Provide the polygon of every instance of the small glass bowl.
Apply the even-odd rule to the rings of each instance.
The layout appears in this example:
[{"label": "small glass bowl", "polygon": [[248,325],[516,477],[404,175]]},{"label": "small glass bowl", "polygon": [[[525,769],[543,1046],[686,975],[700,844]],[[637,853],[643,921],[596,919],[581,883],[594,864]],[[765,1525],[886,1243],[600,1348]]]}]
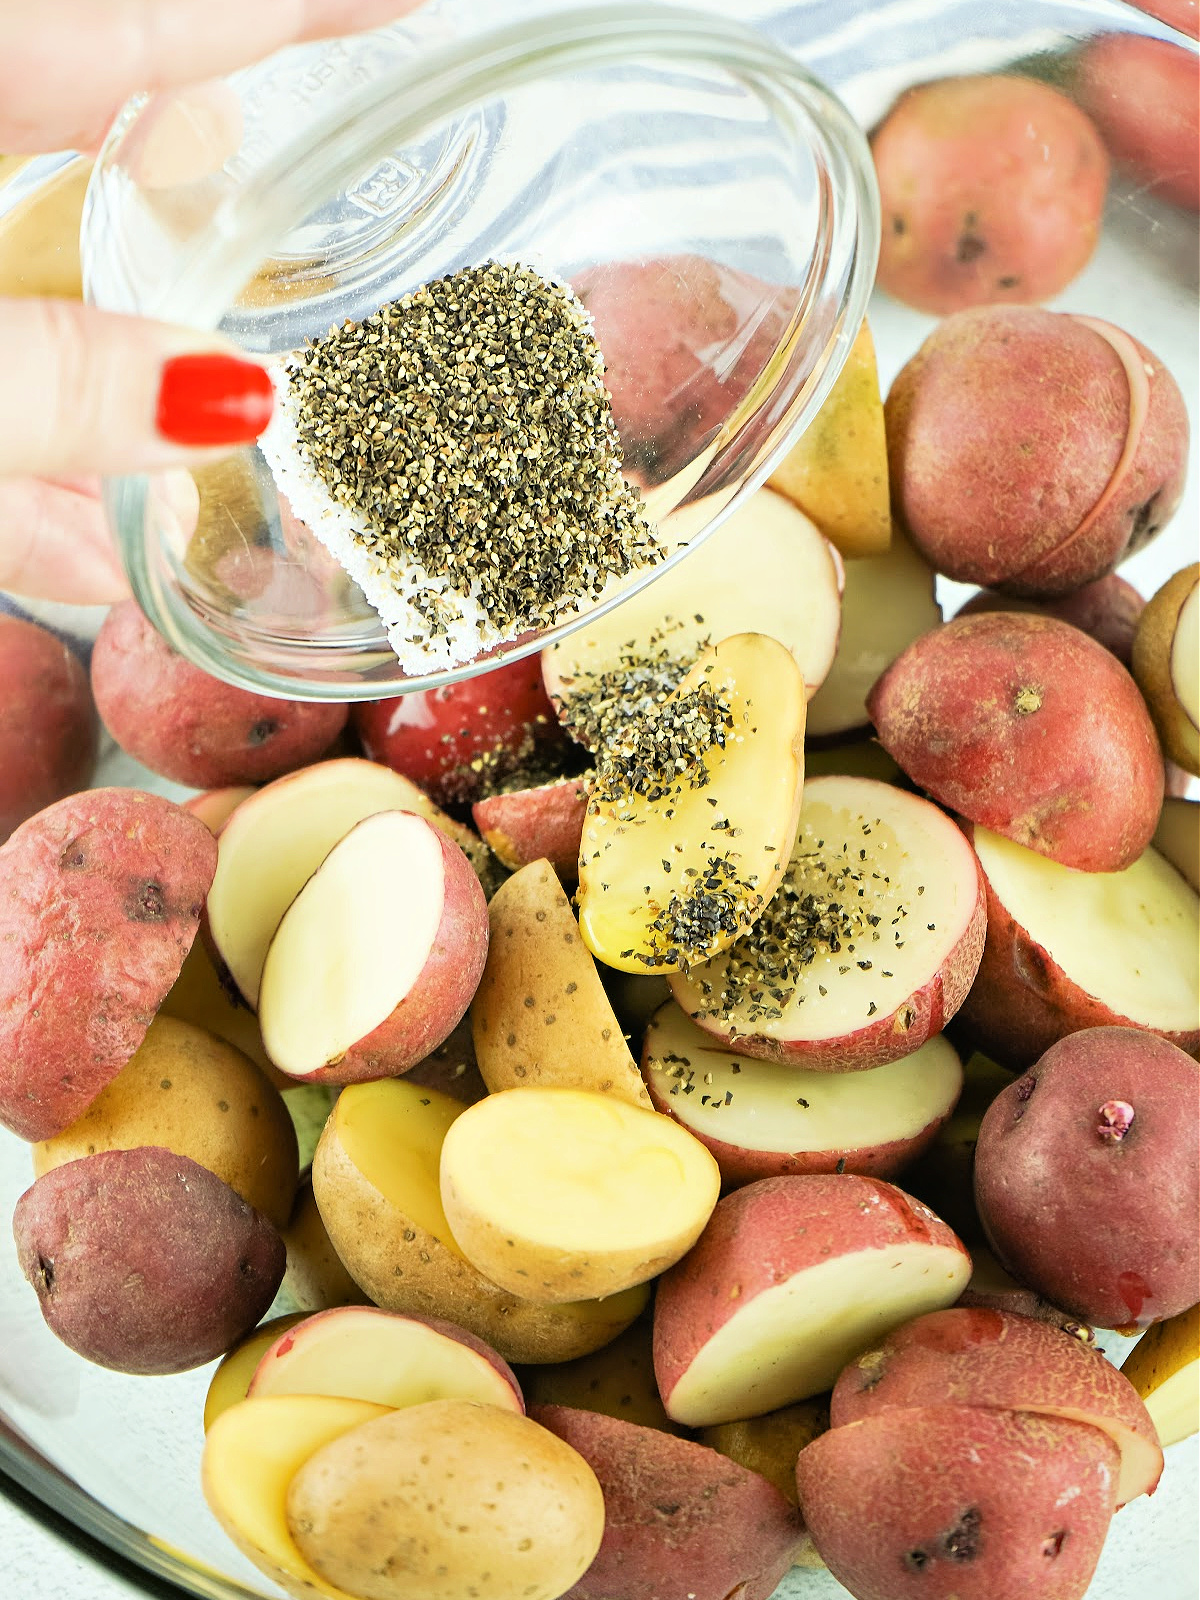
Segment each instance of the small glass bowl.
[{"label": "small glass bowl", "polygon": [[789,55],[745,26],[670,6],[621,4],[533,17],[484,35],[450,36],[465,8],[438,5],[377,34],[298,48],[195,92],[140,97],[122,111],[96,165],[85,212],[82,247],[86,296],[104,307],[221,331],[258,356],[284,357],[347,318],[359,320],[426,281],[490,259],[526,262],[573,286],[594,312],[629,478],[640,487],[668,552],[667,562],[620,581],[551,630],[524,634],[465,665],[405,675],[374,610],[281,497],[261,451],[248,447],[210,467],[112,480],[107,500],[128,575],[142,608],[175,646],[212,673],[249,688],[304,698],[367,699],[449,681],[534,651],[643,586],[713,528],[767,473],[827,394],[866,309],[878,248],[878,203],[866,139],[839,102]]}]

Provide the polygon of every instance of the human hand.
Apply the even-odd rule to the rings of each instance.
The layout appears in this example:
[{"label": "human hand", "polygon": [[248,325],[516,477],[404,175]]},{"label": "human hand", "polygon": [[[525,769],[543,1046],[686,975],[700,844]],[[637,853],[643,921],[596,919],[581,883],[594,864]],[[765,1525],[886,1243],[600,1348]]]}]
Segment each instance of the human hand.
[{"label": "human hand", "polygon": [[[117,315],[73,302],[0,298],[0,588],[28,597],[83,603],[109,603],[128,592],[101,506],[98,474],[145,470],[195,461],[257,437],[270,418],[272,391],[266,371],[215,336]],[[0,0],[0,150],[11,153],[96,148],[119,106],[137,90],[173,88],[214,78],[290,44],[378,27],[415,8],[421,0],[38,0]]]}]

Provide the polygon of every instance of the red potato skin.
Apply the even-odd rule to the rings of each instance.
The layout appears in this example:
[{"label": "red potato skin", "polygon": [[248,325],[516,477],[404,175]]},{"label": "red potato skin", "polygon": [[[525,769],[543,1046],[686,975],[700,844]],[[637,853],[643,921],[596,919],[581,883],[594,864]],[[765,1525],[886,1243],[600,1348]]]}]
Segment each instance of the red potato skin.
[{"label": "red potato skin", "polygon": [[[1146,1327],[1195,1305],[1200,1277],[1200,1172],[1195,1154],[1200,1143],[1200,1066],[1180,1049],[1140,1030],[1106,1027],[1073,1034],[1050,1048],[1032,1069],[999,1095],[984,1117],[976,1150],[974,1183],[977,1208],[991,1247],[1006,1270],[1070,1313],[1102,1327]],[[1100,1134],[1104,1108],[1115,1102],[1133,1107],[1133,1120],[1123,1139]]]},{"label": "red potato skin", "polygon": [[870,140],[882,202],[883,228],[877,283],[905,304],[938,315],[992,302],[1035,302],[1051,298],[1076,277],[1092,255],[1101,228],[1110,164],[1096,128],[1072,100],[1048,85],[1017,76],[977,75],[918,85],[903,95]]},{"label": "red potato skin", "polygon": [[133,790],[96,789],[62,800],[23,824],[0,850],[0,1122],[32,1143],[61,1133],[120,1071],[137,1049],[192,945],[216,865],[216,840],[201,821],[165,799]]},{"label": "red potato skin", "polygon": [[577,1451],[595,1472],[605,1498],[604,1536],[594,1563],[562,1600],[736,1600],[768,1600],[790,1567],[805,1535],[798,1513],[777,1488],[766,1479],[704,1445],[631,1422],[561,1405],[534,1405],[529,1416]]},{"label": "red potato skin", "polygon": [[1119,1458],[1116,1444],[1097,1428],[1056,1418],[955,1406],[883,1413],[822,1434],[801,1452],[797,1465],[798,1498],[814,1544],[836,1578],[859,1600],[1082,1600],[1096,1566],[1112,1516]]},{"label": "red potato skin", "polygon": [[[990,1057],[1014,1071],[1024,1071],[1059,1040],[1082,1030],[1112,1025],[1141,1030],[1139,1025],[1116,1012],[1075,983],[1054,960],[1049,951],[1017,923],[987,883],[987,937],[978,976],[958,1015],[968,1033]],[[1156,1034],[1193,1056],[1200,1047],[1200,1024],[1194,1030]]]},{"label": "red potato skin", "polygon": [[251,693],[212,677],[172,650],[131,599],[112,607],[97,636],[91,663],[92,689],[103,721],[119,746],[146,766],[173,781],[203,789],[263,783],[319,758],[347,724],[346,705],[289,701]]},{"label": "red potato skin", "polygon": [[837,1255],[917,1243],[963,1249],[957,1237],[930,1209],[892,1185],[871,1177],[845,1174],[785,1176],[755,1182],[721,1199],[694,1248],[659,1279],[654,1312],[654,1366],[660,1392],[669,1414],[671,1392],[705,1343],[754,1296]]},{"label": "red potato skin", "polygon": [[1081,536],[1075,536],[1117,473],[1132,421],[1130,377],[1114,345],[1078,318],[1029,307],[986,306],[959,313],[938,326],[896,377],[884,406],[894,512],[919,550],[936,570],[951,578],[1036,598],[1060,596],[1102,576],[1155,537],[1181,500],[1187,468],[1189,426],[1185,402],[1171,374],[1151,352],[1131,338],[1128,348],[1140,358],[1148,392],[1146,415],[1134,452],[1105,508]]},{"label": "red potato skin", "polygon": [[[401,1075],[424,1061],[447,1039],[466,1013],[480,981],[486,961],[489,938],[487,903],[479,878],[462,850],[431,823],[427,824],[440,844],[444,864],[445,904],[433,948],[408,994],[382,1023],[363,1038],[352,1044],[341,1057],[311,1073],[296,1075],[296,1082],[342,1085]],[[287,1069],[275,1062],[281,1073]]]},{"label": "red potato skin", "polygon": [[548,762],[570,746],[543,685],[539,657],[535,655],[445,687],[416,691],[388,700],[356,704],[350,716],[368,757],[392,768],[420,786],[438,804],[461,812],[513,773],[530,764]]},{"label": "red potato skin", "polygon": [[1165,782],[1163,758],[1148,711],[1132,678],[1107,650],[1069,624],[1033,615],[995,613],[957,618],[917,640],[883,673],[867,699],[881,744],[912,780],[950,809],[1060,863],[1086,871],[1115,871],[1132,863],[1148,846],[1158,822]]},{"label": "red potato skin", "polygon": [[263,1354],[248,1387],[247,1394],[253,1396],[265,1386],[260,1379],[274,1362],[287,1355],[292,1348],[316,1323],[335,1318],[343,1322],[347,1311],[358,1317],[364,1315],[421,1324],[444,1337],[466,1347],[486,1361],[511,1387],[515,1401],[514,1410],[524,1414],[525,1405],[519,1381],[509,1364],[488,1344],[469,1331],[447,1320],[417,1313],[392,1312],[370,1305],[345,1307],[332,1307],[317,1312],[284,1330],[279,1337]]},{"label": "red potato skin", "polygon": [[147,1145],[133,1150],[101,1152],[69,1163],[41,1177],[17,1202],[12,1228],[23,1273],[36,1290],[47,1325],[65,1343],[91,1361],[114,1370],[146,1375],[187,1371],[223,1355],[264,1316],[282,1281],[285,1263],[284,1242],[270,1223],[206,1168],[163,1149]]},{"label": "red potato skin", "polygon": [[957,612],[959,617],[997,612],[1022,612],[1056,618],[1081,630],[1107,649],[1128,670],[1131,664],[1133,640],[1139,618],[1147,603],[1131,584],[1115,573],[1111,573],[1067,595],[1040,601],[1007,595],[991,590],[982,590],[968,600]]},{"label": "red potato skin", "polygon": [[720,1167],[723,1190],[728,1192],[763,1179],[794,1175],[849,1173],[891,1179],[927,1150],[950,1115],[952,1107],[910,1139],[899,1139],[871,1147],[786,1153],[753,1149],[718,1140],[693,1127],[676,1114],[668,1097],[660,1093],[646,1074],[647,1088],[656,1111],[670,1116],[710,1150]]},{"label": "red potato skin", "polygon": [[487,796],[473,804],[472,817],[484,840],[504,867],[514,872],[541,859],[547,859],[562,881],[572,883],[578,878],[578,863],[589,792],[587,779],[565,778],[549,784]]},{"label": "red potato skin", "polygon": [[[1115,163],[1131,175],[1140,186],[1192,211],[1200,210],[1200,95],[1197,91],[1197,55],[1167,41],[1130,34],[1109,34],[1089,41],[1077,57],[1077,95],[1096,125]],[[1194,8],[1190,28],[1195,29]]]},{"label": "red potato skin", "polygon": [[572,285],[593,319],[595,334],[605,358],[605,380],[625,455],[626,470],[641,484],[663,482],[686,468],[748,394],[777,345],[797,301],[796,290],[776,287],[701,256],[684,254],[633,262],[613,262],[591,269]]},{"label": "red potato skin", "polygon": [[985,1309],[957,1307],[921,1316],[895,1330],[880,1345],[843,1369],[831,1395],[831,1427],[838,1427],[889,1411],[919,1410],[946,1404],[1054,1415],[1066,1411],[1083,1414],[1066,1418],[1104,1428],[1105,1418],[1136,1435],[1144,1443],[1137,1472],[1120,1485],[1119,1504],[1154,1491],[1163,1470],[1163,1454],[1152,1419],[1133,1385],[1104,1355],[1047,1322]]},{"label": "red potato skin", "polygon": [[67,645],[36,623],[0,615],[0,683],[3,687],[3,706],[0,712],[0,844],[23,822],[56,801],[87,786],[95,765],[97,750],[97,721],[86,672]]}]

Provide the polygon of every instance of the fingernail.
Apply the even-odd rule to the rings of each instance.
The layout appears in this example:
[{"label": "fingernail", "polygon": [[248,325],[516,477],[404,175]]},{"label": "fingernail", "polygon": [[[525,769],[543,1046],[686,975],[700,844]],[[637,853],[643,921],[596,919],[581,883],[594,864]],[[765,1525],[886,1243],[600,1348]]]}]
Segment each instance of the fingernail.
[{"label": "fingernail", "polygon": [[270,421],[275,397],[269,374],[260,365],[221,353],[194,353],[173,357],[163,366],[155,421],[160,436],[184,447],[209,447],[248,443],[258,438]]}]

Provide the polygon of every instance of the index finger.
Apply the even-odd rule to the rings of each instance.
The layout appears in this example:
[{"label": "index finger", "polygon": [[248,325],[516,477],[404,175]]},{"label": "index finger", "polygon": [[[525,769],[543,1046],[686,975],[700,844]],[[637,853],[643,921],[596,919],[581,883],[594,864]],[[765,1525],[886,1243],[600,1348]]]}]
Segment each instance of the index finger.
[{"label": "index finger", "polygon": [[196,83],[261,59],[286,45],[379,27],[416,8],[422,0],[42,0],[34,7],[25,0],[0,0],[0,150],[15,152],[94,148],[121,103],[136,92]]}]

